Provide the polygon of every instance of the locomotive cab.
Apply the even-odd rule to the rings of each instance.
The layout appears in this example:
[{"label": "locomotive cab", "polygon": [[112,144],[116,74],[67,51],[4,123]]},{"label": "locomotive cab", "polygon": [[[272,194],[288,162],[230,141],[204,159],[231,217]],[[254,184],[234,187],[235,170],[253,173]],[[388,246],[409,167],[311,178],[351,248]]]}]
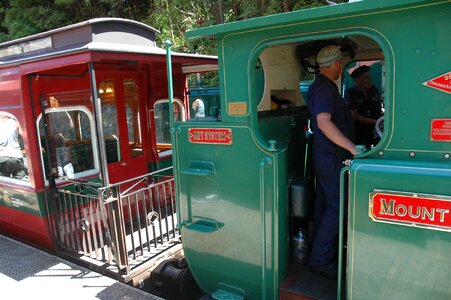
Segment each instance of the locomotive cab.
[{"label": "locomotive cab", "polygon": [[[227,103],[221,107],[227,113],[225,118],[192,118],[186,122],[176,122],[177,133],[176,146],[176,156],[179,173],[181,217],[179,221],[182,226],[185,250],[188,259],[200,259],[200,253],[204,250],[223,252],[211,243],[208,237],[220,236],[227,226],[232,227],[223,242],[232,243],[239,226],[257,216],[249,217],[251,211],[260,209],[267,230],[277,230],[283,235],[270,242],[277,243],[273,254],[285,262],[280,266],[280,293],[286,296],[293,292],[289,289],[297,289],[299,293],[312,297],[324,296],[334,298],[337,292],[335,282],[308,271],[307,264],[308,252],[314,235],[313,210],[316,191],[312,152],[315,134],[310,127],[310,117],[307,107],[307,91],[319,70],[316,61],[316,54],[326,45],[335,45],[341,48],[344,68],[340,77],[335,83],[341,95],[354,84],[350,74],[357,68],[364,65],[369,67],[373,80],[380,94],[380,109],[382,115],[385,80],[385,57],[383,48],[371,35],[354,32],[298,38],[294,41],[271,42],[257,48],[250,56],[246,75],[249,83],[249,102]],[[255,160],[257,155],[249,150],[251,143],[271,154]],[[256,194],[250,193],[242,183],[251,179],[256,182],[249,185],[260,186]],[[359,155],[370,155],[378,151],[379,144],[375,143]],[[241,87],[236,85],[232,88],[223,90],[220,96],[228,97]],[[257,233],[246,227],[246,240],[251,244],[256,241],[251,236]],[[242,133],[235,129],[231,116],[240,119]],[[249,160],[254,160],[256,176],[249,169]],[[278,215],[271,217],[264,215],[267,210],[276,210]],[[223,224],[224,214],[237,224]],[[288,282],[297,282],[298,286],[294,287],[282,282],[286,275]],[[208,283],[205,273],[200,273],[198,280]],[[384,138],[382,125],[379,129],[379,140]],[[257,204],[243,199],[258,198]],[[235,205],[245,206],[236,211]],[[263,239],[271,239],[268,233]],[[250,250],[252,246],[246,245],[245,249]],[[216,293],[224,288],[221,284]],[[225,195],[231,199],[221,200]],[[226,201],[239,202],[232,205]],[[270,199],[278,199],[273,204]],[[376,127],[372,134],[377,135]],[[242,252],[234,255],[247,255]]]}]

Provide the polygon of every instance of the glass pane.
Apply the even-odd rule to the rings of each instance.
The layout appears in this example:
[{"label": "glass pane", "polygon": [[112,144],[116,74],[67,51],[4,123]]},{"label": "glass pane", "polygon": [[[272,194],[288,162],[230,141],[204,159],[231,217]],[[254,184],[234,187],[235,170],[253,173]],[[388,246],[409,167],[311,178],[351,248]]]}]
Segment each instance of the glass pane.
[{"label": "glass pane", "polygon": [[[170,133],[169,106],[169,102],[161,102],[155,104],[154,109],[154,117],[156,134],[157,150],[158,153],[171,149],[171,137]],[[182,109],[178,103],[174,102],[174,121],[182,121]]]},{"label": "glass pane", "polygon": [[107,158],[107,163],[117,162],[121,160],[120,146],[119,141],[119,132],[117,118],[117,113],[115,93],[114,83],[113,80],[105,80],[100,84],[99,89],[99,94],[101,99],[102,111],[102,115],[103,131],[104,135]]},{"label": "glass pane", "polygon": [[91,134],[90,121],[88,117],[84,112],[83,114],[79,114],[80,133],[80,137],[82,140],[85,139],[91,139]]},{"label": "glass pane", "polygon": [[[46,115],[46,121],[48,125],[48,136],[46,140],[44,128],[44,120],[41,118],[39,122],[39,128],[45,171],[47,179],[50,172],[55,176],[62,177],[75,178],[78,173],[94,169],[94,159],[92,142],[91,137],[92,136],[91,127],[93,121],[88,116],[85,111],[77,110],[67,111],[63,109],[58,111],[49,111]],[[79,118],[80,122],[74,122],[75,118]],[[81,137],[75,133],[82,131]],[[50,149],[47,149],[47,139]],[[79,126],[83,126],[83,128],[76,128]]]},{"label": "glass pane", "polygon": [[143,155],[142,146],[141,129],[139,119],[140,114],[139,110],[138,91],[138,86],[134,79],[124,79],[124,94],[126,106],[126,114],[128,133],[130,152],[131,157],[137,157]]},{"label": "glass pane", "polygon": [[21,128],[19,122],[11,115],[7,113],[0,113],[0,176],[18,179],[25,181],[28,181],[28,169],[26,165],[26,160],[25,158],[26,154],[20,128]]},{"label": "glass pane", "polygon": [[58,112],[53,112],[48,115],[48,121],[49,127],[51,132],[57,132],[63,135],[64,138],[73,140],[76,136],[76,132],[74,128],[74,121],[76,117],[74,111],[56,111]]}]

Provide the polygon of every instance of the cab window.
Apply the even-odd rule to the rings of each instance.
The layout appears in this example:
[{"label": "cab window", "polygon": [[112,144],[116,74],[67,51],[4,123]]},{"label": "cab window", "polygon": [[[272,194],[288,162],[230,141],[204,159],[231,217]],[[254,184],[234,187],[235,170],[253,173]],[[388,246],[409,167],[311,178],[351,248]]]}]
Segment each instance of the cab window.
[{"label": "cab window", "polygon": [[[319,69],[316,63],[316,54],[324,47],[328,45],[336,45],[341,49],[344,68],[341,75],[335,82],[340,93],[351,110],[356,130],[360,135],[355,137],[356,144],[365,144],[368,150],[376,147],[380,140],[383,132],[383,127],[385,76],[385,58],[381,46],[373,39],[367,36],[357,35],[351,35],[346,37],[342,36],[325,40],[303,41],[292,43],[274,45],[264,49],[257,59],[256,66],[262,63],[264,75],[264,94],[255,93],[256,97],[253,102],[257,107],[260,133],[266,141],[273,140],[287,142],[291,140],[292,128],[293,124],[297,124],[298,129],[308,128],[309,118],[307,108],[307,92]],[[366,91],[362,92],[357,87],[360,81],[366,81]],[[258,82],[257,73],[249,75],[254,78],[253,82]],[[281,117],[288,122],[280,122]],[[258,86],[253,87],[257,90]]]}]

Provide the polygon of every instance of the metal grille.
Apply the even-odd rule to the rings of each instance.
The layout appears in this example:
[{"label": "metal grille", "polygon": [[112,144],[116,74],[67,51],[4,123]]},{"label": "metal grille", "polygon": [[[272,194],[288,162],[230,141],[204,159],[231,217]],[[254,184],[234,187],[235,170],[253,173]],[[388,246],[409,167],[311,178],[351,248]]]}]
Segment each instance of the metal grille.
[{"label": "metal grille", "polygon": [[54,193],[56,214],[54,214],[57,238],[60,245],[63,249],[78,255],[86,256],[101,262],[116,266],[121,273],[127,274],[135,267],[153,258],[179,242],[179,233],[176,227],[176,220],[174,182],[172,175],[166,175],[172,168],[165,169],[104,187],[92,183],[71,181],[66,187],[60,188]]}]

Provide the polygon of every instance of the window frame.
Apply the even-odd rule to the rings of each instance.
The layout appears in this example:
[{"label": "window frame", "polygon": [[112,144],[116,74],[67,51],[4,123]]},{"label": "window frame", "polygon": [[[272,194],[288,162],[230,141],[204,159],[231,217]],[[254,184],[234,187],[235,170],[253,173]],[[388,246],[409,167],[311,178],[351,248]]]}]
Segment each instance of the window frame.
[{"label": "window frame", "polygon": [[[384,110],[385,124],[384,133],[377,145],[362,155],[367,156],[376,152],[386,145],[390,144],[395,128],[395,121],[393,117],[395,98],[394,89],[393,89],[395,78],[395,63],[394,52],[391,44],[387,37],[380,32],[370,28],[356,27],[351,29],[343,28],[338,28],[326,33],[322,32],[309,32],[305,34],[270,38],[259,43],[258,46],[254,47],[249,56],[247,68],[249,92],[249,115],[251,118],[251,125],[258,138],[262,146],[269,149],[269,142],[264,139],[260,134],[258,127],[259,119],[257,106],[251,105],[256,96],[254,91],[255,89],[255,75],[252,71],[255,67],[260,56],[266,48],[279,45],[302,43],[318,40],[331,40],[344,37],[359,36],[363,36],[372,40],[378,45],[383,55],[384,67],[384,82],[382,83],[384,87]],[[337,85],[340,90],[340,93],[343,97],[342,84],[342,74],[341,74]],[[352,60],[343,63],[348,64]]]},{"label": "window frame", "polygon": [[[80,172],[74,173],[74,180],[85,177],[97,174],[100,172],[99,163],[98,151],[95,150],[98,149],[98,144],[96,132],[95,127],[95,121],[93,116],[90,110],[83,106],[64,106],[66,107],[50,108],[45,109],[45,113],[66,112],[77,111],[81,111],[85,113],[88,117],[90,124],[91,136],[91,140],[93,155],[93,160],[94,168]],[[39,129],[39,124],[42,118],[42,113],[40,113],[36,120],[36,127],[37,133],[38,145],[42,145],[42,142]],[[46,177],[44,159],[43,153],[41,149],[39,152],[40,153],[42,173],[45,179]],[[57,184],[64,181],[61,179],[56,179]],[[48,179],[46,179],[46,183],[48,184]]]},{"label": "window frame", "polygon": [[[186,122],[186,110],[184,105],[182,101],[178,98],[174,98],[172,103],[176,103],[180,106],[181,110],[181,114],[182,118],[181,117],[181,122]],[[165,103],[169,103],[169,99],[165,98],[161,99],[159,99],[155,101],[152,108],[153,114],[153,121],[155,125],[155,107],[155,106],[159,104]],[[157,153],[160,160],[168,157],[172,155],[172,147],[171,145],[171,149]],[[156,130],[156,129],[154,130],[155,142],[155,146],[157,146],[157,142],[156,135],[157,137]],[[153,127],[155,128],[157,127],[155,126]]]}]

